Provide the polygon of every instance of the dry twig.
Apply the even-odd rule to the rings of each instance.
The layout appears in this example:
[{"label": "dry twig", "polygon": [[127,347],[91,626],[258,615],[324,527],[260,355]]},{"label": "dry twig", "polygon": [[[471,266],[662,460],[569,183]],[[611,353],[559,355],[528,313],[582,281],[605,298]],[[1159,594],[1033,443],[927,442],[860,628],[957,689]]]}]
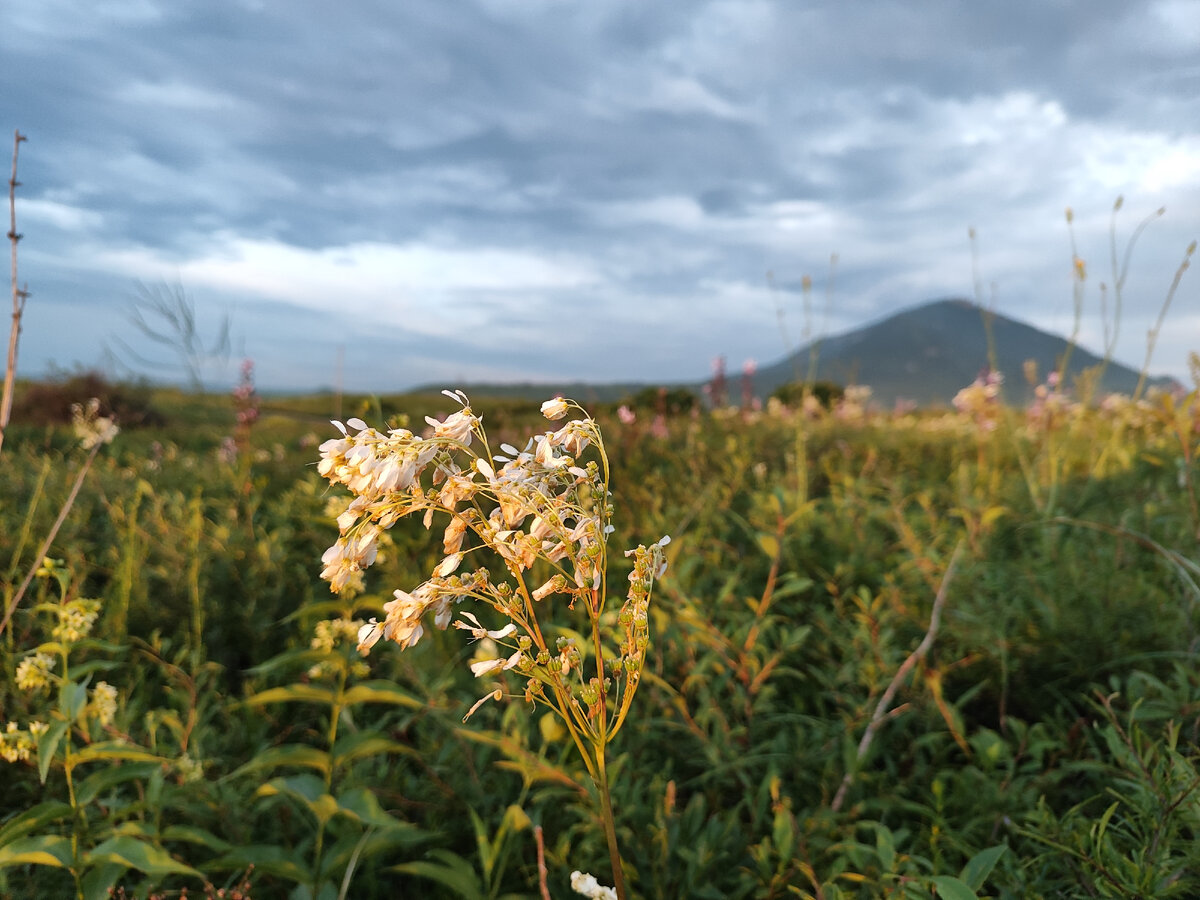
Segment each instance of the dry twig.
[{"label": "dry twig", "polygon": [[[918,647],[908,656],[898,669],[879,701],[857,749],[855,768],[863,761],[878,729],[884,720],[889,717],[891,704],[904,679],[927,654],[932,646],[940,625],[940,617],[948,595],[948,587],[964,548],[964,544],[961,540],[956,547],[941,582],[932,608],[929,627]],[[830,806],[833,812],[840,811],[853,778],[854,769],[846,773]]]},{"label": "dry twig", "polygon": [[3,389],[0,399],[0,447],[2,447],[5,433],[11,413],[21,320],[29,291],[18,287],[18,257],[17,246],[21,236],[16,230],[15,201],[15,191],[19,183],[17,179],[17,169],[19,145],[27,138],[15,130],[11,177],[9,181],[10,229],[7,234],[11,245],[11,286],[13,307]]}]

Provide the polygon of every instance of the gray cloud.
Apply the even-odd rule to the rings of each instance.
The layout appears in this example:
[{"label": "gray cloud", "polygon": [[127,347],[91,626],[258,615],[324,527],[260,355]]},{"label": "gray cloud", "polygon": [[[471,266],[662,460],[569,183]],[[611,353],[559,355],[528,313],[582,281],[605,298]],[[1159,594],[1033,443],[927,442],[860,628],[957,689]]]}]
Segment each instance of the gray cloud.
[{"label": "gray cloud", "polygon": [[[1062,210],[1074,206],[1076,246],[1090,268],[1086,334],[1099,333],[1097,281],[1107,275],[1109,208],[1117,193],[1127,195],[1118,230],[1128,236],[1140,216],[1166,204],[1169,213],[1145,232],[1128,282],[1122,360],[1140,364],[1143,341],[1182,254],[1200,227],[1200,10],[1188,0],[1144,4],[1023,1],[1004,4],[723,0],[670,5],[619,0],[582,6],[558,0],[326,4],[240,0],[79,4],[49,0],[15,7],[0,38],[0,90],[13,124],[31,137],[22,154],[23,275],[33,288],[21,370],[96,361],[139,280],[180,277],[202,303],[229,310],[266,387],[328,383],[341,344],[347,385],[392,390],[440,376],[679,380],[704,376],[712,356],[774,358],[783,353],[775,309],[781,302],[799,335],[797,283],[810,273],[822,294],[831,252],[840,255],[827,328],[848,328],[927,299],[974,290],[968,227],[976,228],[981,281],[1002,312],[1055,328],[1071,313],[1071,250]],[[1178,327],[1162,339],[1158,367],[1181,374],[1197,334]],[[1176,302],[1182,322],[1198,293],[1187,279]]]}]

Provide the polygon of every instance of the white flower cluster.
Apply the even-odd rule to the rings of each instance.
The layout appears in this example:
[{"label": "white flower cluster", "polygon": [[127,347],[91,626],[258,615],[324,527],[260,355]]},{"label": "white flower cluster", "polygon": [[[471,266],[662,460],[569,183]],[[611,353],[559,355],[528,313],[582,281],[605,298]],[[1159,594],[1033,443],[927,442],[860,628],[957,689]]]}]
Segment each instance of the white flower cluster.
[{"label": "white flower cluster", "polygon": [[113,723],[117,710],[118,694],[116,688],[104,681],[99,681],[92,690],[92,695],[88,707],[89,712],[96,717],[101,727],[107,727]]},{"label": "white flower cluster", "polygon": [[0,733],[0,758],[9,763],[24,762],[30,762],[37,747],[37,741],[40,736],[48,731],[48,724],[38,721],[32,722],[27,729],[21,729],[15,721],[8,721],[5,727]]},{"label": "white flower cluster", "polygon": [[583,873],[577,870],[571,873],[571,887],[577,893],[593,900],[617,900],[617,894],[614,888],[601,885],[594,876],[588,873]]},{"label": "white flower cluster", "polygon": [[[598,466],[581,467],[574,461],[599,434],[592,419],[571,421],[557,431],[532,436],[523,450],[501,444],[504,455],[476,455],[470,447],[483,428],[463,394],[445,392],[463,407],[441,422],[428,418],[433,434],[424,438],[402,428],[381,433],[357,419],[335,424],[344,436],[321,444],[318,471],[332,483],[345,485],[356,496],[338,517],[340,538],[323,556],[323,576],[337,592],[352,584],[375,560],[379,535],[402,517],[421,511],[427,528],[438,511],[450,517],[443,534],[444,559],[435,569],[431,579],[410,592],[399,590],[385,607],[386,622],[365,625],[359,635],[364,650],[382,637],[409,648],[421,638],[423,613],[433,609],[437,626],[447,628],[452,618],[451,603],[456,597],[482,593],[505,608],[513,602],[502,586],[489,584],[486,569],[464,577],[455,576],[468,550],[463,550],[468,532],[502,557],[512,572],[528,570],[539,557],[556,564],[571,561],[570,580],[554,577],[530,594],[538,600],[555,591],[577,593],[599,587],[603,541],[609,532],[607,495]],[[565,400],[544,404],[546,414],[564,415]]]},{"label": "white flower cluster", "polygon": [[39,691],[50,683],[50,674],[57,662],[57,658],[46,652],[35,652],[24,659],[19,663],[16,672],[16,681],[19,689],[29,691]]},{"label": "white flower cluster", "polygon": [[[402,428],[380,433],[356,418],[336,425],[342,436],[321,444],[318,471],[333,484],[345,485],[355,495],[337,518],[340,538],[324,553],[322,574],[335,592],[361,587],[361,572],[375,561],[380,536],[402,517],[419,513],[428,529],[438,514],[448,520],[442,533],[443,558],[426,581],[410,591],[398,590],[384,607],[385,621],[372,620],[358,630],[359,650],[365,654],[382,638],[409,648],[424,635],[423,617],[432,611],[436,626],[445,629],[454,618],[454,605],[466,599],[482,600],[509,621],[499,629],[487,629],[472,613],[464,613],[454,626],[507,648],[503,655],[475,660],[470,666],[477,677],[517,668],[534,682],[562,689],[561,676],[578,668],[580,653],[569,639],[551,651],[537,622],[536,606],[553,595],[568,596],[571,609],[579,600],[597,621],[604,602],[604,584],[612,511],[607,458],[596,422],[586,415],[528,439],[523,448],[501,443],[501,454],[492,454],[481,422],[461,392],[443,392],[462,407],[443,421],[427,417],[431,431],[422,437]],[[637,549],[626,626],[626,653],[645,650],[646,608],[651,583],[663,571],[662,543]],[[503,561],[512,581],[493,582],[486,567],[459,574],[466,557],[483,549],[492,550]],[[541,406],[546,418],[560,419],[579,405],[557,397]],[[528,582],[536,564],[543,574]],[[590,447],[596,459],[581,460]]]},{"label": "white flower cluster", "polygon": [[57,609],[59,620],[51,632],[55,639],[68,644],[80,641],[90,633],[101,609],[101,600],[89,598],[78,598],[70,601]]},{"label": "white flower cluster", "polygon": [[113,418],[99,416],[100,402],[98,398],[92,398],[85,404],[72,404],[71,410],[74,429],[83,449],[91,449],[99,445],[110,443],[120,431]]}]

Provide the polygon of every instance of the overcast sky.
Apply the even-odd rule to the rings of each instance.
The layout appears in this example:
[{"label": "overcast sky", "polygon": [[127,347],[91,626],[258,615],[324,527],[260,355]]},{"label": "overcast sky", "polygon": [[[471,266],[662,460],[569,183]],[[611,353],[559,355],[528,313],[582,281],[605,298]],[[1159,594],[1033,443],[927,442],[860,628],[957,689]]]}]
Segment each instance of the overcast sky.
[{"label": "overcast sky", "polygon": [[[1116,197],[1118,252],[1145,216],[1167,208],[1141,235],[1128,270],[1117,358],[1138,367],[1175,271],[1200,228],[1200,0],[1015,0],[980,2],[533,0],[40,0],[2,5],[0,25],[0,160],[14,128],[29,136],[20,153],[20,277],[30,288],[19,366],[24,375],[139,356],[172,361],[130,328],[139,282],[161,297],[181,288],[196,306],[201,334],[211,339],[229,315],[234,354],[222,377],[232,382],[242,355],[256,360],[260,388],[315,387],[340,380],[347,388],[385,391],[495,379],[701,380],[718,354],[736,371],[746,359],[773,363],[806,334],[834,334],[935,298],[975,295],[969,228],[975,228],[982,297],[999,312],[1065,335],[1073,322],[1072,250],[1063,210],[1073,206],[1078,254],[1087,262],[1082,343],[1101,349],[1101,282],[1113,283],[1108,231]],[[1200,270],[1183,276],[1151,369],[1185,376],[1187,350],[1200,350]],[[800,283],[812,277],[812,314],[804,316]],[[139,367],[150,376],[181,378],[181,369]]]}]

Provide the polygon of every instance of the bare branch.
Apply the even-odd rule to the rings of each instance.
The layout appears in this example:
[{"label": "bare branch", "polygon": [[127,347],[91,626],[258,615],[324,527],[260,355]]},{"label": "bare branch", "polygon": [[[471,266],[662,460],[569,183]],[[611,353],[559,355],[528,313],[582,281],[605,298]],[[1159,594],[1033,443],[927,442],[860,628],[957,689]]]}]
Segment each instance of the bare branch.
[{"label": "bare branch", "polygon": [[17,174],[19,144],[27,139],[18,131],[14,131],[14,146],[12,164],[12,172],[9,183],[10,227],[8,234],[11,246],[11,286],[13,307],[3,389],[0,399],[0,446],[1,448],[11,413],[21,322],[28,291],[18,287],[18,255],[17,246],[21,236],[16,229],[15,192],[18,185]]},{"label": "bare branch", "polygon": [[[891,703],[904,679],[931,649],[940,625],[940,617],[948,595],[948,587],[963,551],[964,544],[961,540],[956,547],[940,584],[933,606],[927,632],[918,646],[903,662],[881,697],[858,747],[855,765],[861,764],[867,753],[877,730],[885,719],[889,717]],[[832,812],[838,812],[841,808],[853,778],[853,770],[846,773],[831,805]]]}]

